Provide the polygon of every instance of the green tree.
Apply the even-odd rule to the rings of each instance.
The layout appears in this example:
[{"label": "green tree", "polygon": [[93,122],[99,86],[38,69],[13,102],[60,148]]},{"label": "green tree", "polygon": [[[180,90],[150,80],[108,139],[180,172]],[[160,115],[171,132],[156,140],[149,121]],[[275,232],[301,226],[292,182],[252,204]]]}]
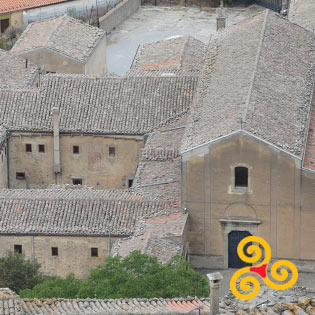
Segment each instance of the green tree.
[{"label": "green tree", "polygon": [[209,292],[208,281],[204,276],[193,270],[191,266],[183,257],[177,256],[173,257],[166,265],[159,264],[157,258],[134,251],[125,258],[119,256],[115,257],[109,257],[105,260],[105,264],[92,269],[87,282],[76,279],[73,275],[69,275],[66,279],[61,278],[49,279],[31,289],[19,292],[21,297],[36,298],[85,298],[89,297],[94,298],[150,298],[157,297],[168,298],[190,296],[208,296]]},{"label": "green tree", "polygon": [[24,258],[26,257],[22,254],[16,253],[9,251],[6,256],[0,259],[0,287],[7,287],[16,292],[26,288],[32,288],[41,282],[43,278],[39,270],[41,266],[35,260],[34,264],[33,262]]},{"label": "green tree", "polygon": [[49,298],[60,297],[69,299],[74,298],[78,296],[78,292],[86,285],[83,281],[75,278],[73,274],[69,274],[66,278],[57,277],[53,278],[47,278],[41,283],[37,285],[32,289],[28,288],[20,291],[19,293],[21,297],[26,298]]}]

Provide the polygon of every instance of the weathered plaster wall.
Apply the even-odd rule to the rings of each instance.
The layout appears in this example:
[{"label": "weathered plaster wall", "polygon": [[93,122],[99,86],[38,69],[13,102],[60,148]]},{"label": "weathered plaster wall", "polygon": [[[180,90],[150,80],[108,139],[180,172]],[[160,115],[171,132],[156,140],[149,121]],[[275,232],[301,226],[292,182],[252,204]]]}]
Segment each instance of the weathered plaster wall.
[{"label": "weathered plaster wall", "polygon": [[[14,133],[10,138],[10,188],[44,188],[51,184],[72,184],[72,178],[81,178],[83,184],[101,189],[114,188],[127,188],[128,178],[133,178],[138,162],[140,151],[143,146],[142,137],[134,138],[123,137],[119,138],[102,136],[84,135],[61,135],[60,140],[60,155],[61,159],[62,173],[56,177],[53,171],[54,162],[53,155],[53,138],[51,134],[24,134]],[[25,172],[26,178],[25,180],[16,179],[16,172]],[[38,144],[45,144],[45,152],[41,154],[38,150]],[[115,147],[115,157],[109,156],[109,147]],[[26,152],[26,144],[32,144],[32,152]],[[79,154],[73,154],[73,146],[79,146]]]},{"label": "weathered plaster wall", "polygon": [[129,17],[131,15],[139,9],[141,5],[141,0],[124,0],[106,14],[102,17],[100,19],[100,28],[104,30],[108,33],[110,32]]},{"label": "weathered plaster wall", "polygon": [[[301,174],[300,161],[254,138],[238,134],[212,144],[186,153],[183,157],[183,191],[183,204],[190,212],[190,221],[189,242],[191,254],[196,255],[193,259],[197,265],[207,263],[216,268],[222,266],[223,256],[227,255],[224,240],[224,228],[219,220],[229,216],[236,216],[261,221],[261,224],[256,225],[255,235],[265,238],[270,244],[274,258],[315,259],[315,245],[313,253],[308,247],[315,234],[314,224],[315,204],[314,192],[315,174],[311,173]],[[234,178],[233,169],[239,165],[249,167],[249,187],[247,192],[240,192],[233,189]],[[250,228],[236,227],[235,230],[250,230]],[[210,256],[207,261],[202,256]],[[200,259],[195,258],[200,255]]]},{"label": "weathered plaster wall", "polygon": [[66,73],[83,74],[85,73],[85,65],[75,60],[57,53],[57,52],[50,51],[46,49],[37,49],[26,53],[20,54],[21,57],[26,58],[30,61],[38,65],[39,66],[43,66],[46,72]]},{"label": "weathered plaster wall", "polygon": [[85,66],[85,74],[92,75],[104,75],[107,73],[106,58],[106,37],[105,35],[101,41],[100,41],[90,57],[88,61]]},{"label": "weathered plaster wall", "polygon": [[[80,237],[66,236],[26,236],[4,235],[0,235],[0,257],[3,257],[8,250],[14,251],[14,245],[22,245],[22,251],[26,258],[31,259],[35,258],[41,265],[41,271],[48,275],[51,275],[65,277],[70,273],[74,273],[76,277],[86,279],[91,269],[103,263],[109,252],[109,241],[107,237],[89,237],[85,236]],[[91,257],[91,248],[98,248],[98,257]],[[58,256],[52,256],[52,247],[58,247]],[[111,238],[111,243],[117,239],[115,238]]]}]

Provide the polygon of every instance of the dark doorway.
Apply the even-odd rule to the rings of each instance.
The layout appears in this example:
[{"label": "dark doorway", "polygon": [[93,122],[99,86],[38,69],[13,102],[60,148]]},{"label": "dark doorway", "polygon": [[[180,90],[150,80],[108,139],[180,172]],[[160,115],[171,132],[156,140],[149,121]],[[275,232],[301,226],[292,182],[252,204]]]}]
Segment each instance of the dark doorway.
[{"label": "dark doorway", "polygon": [[[238,256],[237,251],[237,247],[240,241],[244,238],[251,235],[249,232],[245,231],[231,231],[228,235],[228,267],[231,268],[241,268],[247,266],[251,266],[251,264],[243,262]],[[244,252],[246,256],[246,252],[247,248],[253,243],[247,243],[244,249]]]},{"label": "dark doorway", "polygon": [[4,33],[9,26],[10,22],[9,23],[9,19],[4,19],[0,21],[0,32],[3,33]]}]

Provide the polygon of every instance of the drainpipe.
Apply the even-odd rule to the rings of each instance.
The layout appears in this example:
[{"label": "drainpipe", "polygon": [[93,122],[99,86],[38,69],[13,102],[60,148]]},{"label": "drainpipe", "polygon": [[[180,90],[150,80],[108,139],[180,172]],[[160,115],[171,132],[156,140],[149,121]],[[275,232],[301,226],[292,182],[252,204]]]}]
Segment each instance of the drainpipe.
[{"label": "drainpipe", "polygon": [[33,268],[34,268],[35,260],[35,250],[34,239],[34,235],[31,236],[31,241],[32,259]]},{"label": "drainpipe", "polygon": [[9,133],[7,133],[6,146],[6,151],[7,155],[6,153],[7,163],[7,184],[9,190],[10,188],[10,166],[9,149],[9,139],[11,134]]},{"label": "drainpipe", "polygon": [[60,154],[59,132],[59,110],[57,107],[53,107],[55,108],[52,108],[53,129],[54,153],[54,172],[56,176],[56,180],[57,178],[57,174],[60,173],[61,173]]},{"label": "drainpipe", "polygon": [[217,272],[216,273],[212,273],[208,274],[207,275],[209,281],[210,291],[210,315],[214,315],[219,314],[219,293],[220,283],[223,278],[221,274],[222,273]]}]

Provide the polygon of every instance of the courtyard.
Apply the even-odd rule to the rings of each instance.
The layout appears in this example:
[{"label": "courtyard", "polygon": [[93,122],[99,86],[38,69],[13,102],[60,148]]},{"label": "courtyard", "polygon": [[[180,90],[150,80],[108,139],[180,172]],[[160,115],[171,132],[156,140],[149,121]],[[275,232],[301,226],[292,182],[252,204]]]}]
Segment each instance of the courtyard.
[{"label": "courtyard", "polygon": [[[107,67],[110,74],[122,75],[129,70],[139,45],[176,36],[190,35],[208,44],[210,36],[216,32],[216,8],[181,7],[142,6],[138,11],[112,31],[107,40]],[[257,5],[253,5],[247,8],[241,7],[229,8],[225,8],[226,24],[228,26],[235,24],[260,12],[265,9]]]}]

